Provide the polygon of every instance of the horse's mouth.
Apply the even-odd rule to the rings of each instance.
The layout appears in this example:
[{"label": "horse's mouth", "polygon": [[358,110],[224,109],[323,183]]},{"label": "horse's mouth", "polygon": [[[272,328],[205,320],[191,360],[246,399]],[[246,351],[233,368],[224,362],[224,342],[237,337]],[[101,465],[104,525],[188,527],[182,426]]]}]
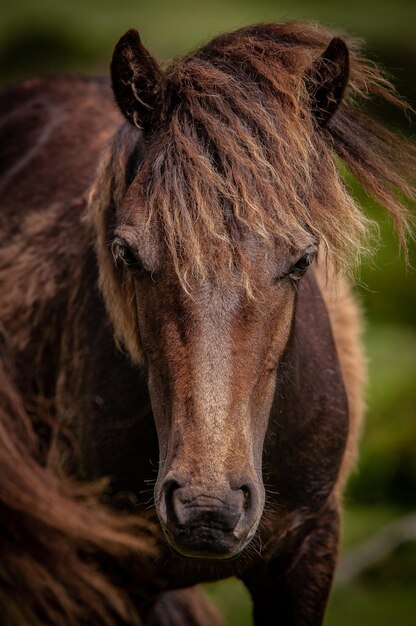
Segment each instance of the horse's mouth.
[{"label": "horse's mouth", "polygon": [[186,529],[181,529],[173,534],[170,530],[162,525],[169,546],[178,554],[183,557],[195,559],[223,560],[231,560],[239,557],[250,542],[254,533],[250,533],[250,536],[244,539],[236,537],[234,533],[216,527],[205,525],[194,526]]}]

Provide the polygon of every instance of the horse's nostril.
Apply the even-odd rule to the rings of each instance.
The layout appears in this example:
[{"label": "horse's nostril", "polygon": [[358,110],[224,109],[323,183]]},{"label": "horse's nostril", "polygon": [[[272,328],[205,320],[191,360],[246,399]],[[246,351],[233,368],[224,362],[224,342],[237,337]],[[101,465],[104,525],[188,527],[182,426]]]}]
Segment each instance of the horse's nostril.
[{"label": "horse's nostril", "polygon": [[240,487],[240,488],[243,493],[244,500],[243,503],[244,510],[246,510],[250,507],[251,503],[251,491],[249,486],[248,485],[244,485]]},{"label": "horse's nostril", "polygon": [[170,474],[165,480],[162,485],[161,490],[158,509],[158,513],[162,522],[166,524],[170,521],[176,521],[176,514],[174,506],[175,494],[188,483],[180,476]]},{"label": "horse's nostril", "polygon": [[173,494],[177,489],[181,487],[180,483],[175,479],[171,478],[171,479],[166,480],[163,486],[163,490],[166,500],[171,500],[173,496]]},{"label": "horse's nostril", "polygon": [[233,491],[242,494],[242,515],[238,527],[252,527],[258,520],[264,505],[264,489],[259,485],[258,481],[254,480],[248,475],[241,476],[235,476],[230,481],[230,485]]},{"label": "horse's nostril", "polygon": [[236,478],[230,480],[230,485],[233,491],[241,491],[243,495],[244,500],[243,501],[244,509],[247,510],[252,505],[253,501],[253,496],[255,492],[255,487],[253,481],[247,476]]}]

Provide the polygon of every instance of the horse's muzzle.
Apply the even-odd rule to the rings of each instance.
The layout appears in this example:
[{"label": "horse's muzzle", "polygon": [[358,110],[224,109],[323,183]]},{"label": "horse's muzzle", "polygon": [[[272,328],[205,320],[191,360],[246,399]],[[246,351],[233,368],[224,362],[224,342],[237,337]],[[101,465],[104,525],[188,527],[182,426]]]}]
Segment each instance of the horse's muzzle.
[{"label": "horse's muzzle", "polygon": [[171,477],[164,482],[158,512],[162,527],[171,546],[179,553],[189,557],[223,559],[232,558],[242,551],[255,533],[261,513],[258,509],[258,498],[253,484],[249,481],[237,481],[237,486],[214,490],[190,485]]}]

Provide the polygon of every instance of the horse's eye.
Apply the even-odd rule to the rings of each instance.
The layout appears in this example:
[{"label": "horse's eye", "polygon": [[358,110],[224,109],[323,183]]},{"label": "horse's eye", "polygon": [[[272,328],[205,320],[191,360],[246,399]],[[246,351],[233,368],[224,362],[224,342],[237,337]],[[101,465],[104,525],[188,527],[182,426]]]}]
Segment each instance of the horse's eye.
[{"label": "horse's eye", "polygon": [[116,264],[122,263],[131,271],[137,273],[143,271],[143,266],[141,262],[132,251],[125,241],[120,238],[116,238],[112,243],[111,248],[112,254]]},{"label": "horse's eye", "polygon": [[312,262],[315,256],[315,252],[307,252],[293,265],[289,272],[289,277],[293,280],[299,280],[305,274]]}]

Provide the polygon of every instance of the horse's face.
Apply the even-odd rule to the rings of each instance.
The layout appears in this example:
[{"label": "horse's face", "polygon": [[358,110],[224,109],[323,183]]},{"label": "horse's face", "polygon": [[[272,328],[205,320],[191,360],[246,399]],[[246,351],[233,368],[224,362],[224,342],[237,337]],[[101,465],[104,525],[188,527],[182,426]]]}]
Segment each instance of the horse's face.
[{"label": "horse's face", "polygon": [[[295,309],[296,283],[306,271],[316,252],[306,202],[317,191],[311,180],[325,153],[313,144],[316,126],[324,126],[338,107],[348,79],[348,50],[342,41],[335,38],[313,65],[303,65],[307,57],[299,55],[295,86],[273,87],[276,76],[268,72],[268,63],[276,63],[273,56],[263,58],[264,40],[237,51],[233,37],[219,39],[165,74],[142,45],[138,33],[130,30],[117,44],[112,61],[113,93],[126,120],[141,128],[147,141],[147,165],[131,187],[118,214],[112,253],[129,267],[133,277],[112,283],[101,280],[115,328],[133,356],[139,354],[138,336],[148,364],[150,394],[159,438],[160,464],[155,494],[157,512],[169,542],[182,554],[197,557],[229,558],[241,552],[256,532],[264,507],[265,491],[262,479],[262,453],[276,382],[276,369],[288,341]],[[280,215],[293,216],[285,223],[291,234],[282,240],[297,243],[289,247],[279,243],[281,220],[269,220],[269,243],[255,234],[256,215],[269,215],[277,200],[283,206]],[[227,228],[234,229],[232,236],[232,250],[238,249],[238,259],[231,256],[228,275],[217,271],[219,257],[208,243],[213,224],[217,241],[228,240]],[[178,263],[181,259],[203,261],[208,279],[193,280],[190,296],[183,288]],[[255,298],[248,297],[239,268],[241,258],[249,284],[256,286]],[[108,262],[108,241],[101,240],[101,266]],[[150,208],[140,200],[140,184],[152,191],[141,196],[152,199]],[[287,77],[285,45],[282,49],[280,71]],[[193,243],[186,249],[180,241],[198,241],[199,256],[195,257]],[[260,89],[259,65],[264,66],[265,77]],[[151,214],[161,219],[161,227],[151,223]],[[247,219],[240,213],[240,198],[244,203]],[[251,65],[240,60],[254,54]],[[315,211],[325,200],[319,193]],[[310,110],[298,115],[306,101]],[[134,299],[135,310],[125,314]]]},{"label": "horse's face", "polygon": [[117,229],[113,252],[129,266],[134,278],[138,324],[142,347],[148,364],[150,394],[159,439],[160,463],[155,492],[156,507],[161,524],[169,541],[178,551],[187,556],[225,558],[232,557],[242,551],[255,533],[263,512],[265,493],[262,477],[262,452],[276,381],[276,369],[289,337],[294,310],[295,292],[294,283],[303,275],[315,252],[310,248],[290,252],[282,246],[268,247],[252,235],[241,241],[241,251],[248,260],[249,280],[258,287],[258,297],[250,298],[241,283],[241,276],[231,274],[226,281],[214,276],[195,283],[190,297],[183,289],[168,254],[163,251],[163,241],[157,241],[157,232],[142,237],[144,217],[132,201],[124,225]]}]

